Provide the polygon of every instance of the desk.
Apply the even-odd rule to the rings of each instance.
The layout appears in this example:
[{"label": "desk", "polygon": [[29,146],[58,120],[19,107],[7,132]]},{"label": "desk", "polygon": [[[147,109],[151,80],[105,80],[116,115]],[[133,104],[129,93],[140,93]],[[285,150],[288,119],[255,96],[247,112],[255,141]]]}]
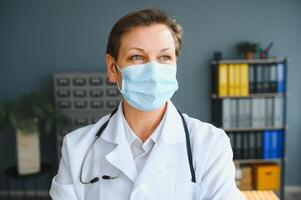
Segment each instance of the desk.
[{"label": "desk", "polygon": [[247,200],[279,200],[279,199],[273,191],[242,191],[243,194],[246,199]]},{"label": "desk", "polygon": [[51,178],[51,165],[46,163],[41,163],[41,169],[40,171],[36,173],[23,175],[19,175],[17,171],[17,167],[15,166],[9,168],[5,170],[5,174],[7,191],[7,199],[10,199],[11,195],[11,187],[10,183],[11,179],[14,179],[21,180],[22,184],[22,188],[23,192],[22,199],[24,200],[26,196],[26,190],[25,186],[26,182],[26,179],[33,178],[34,182],[34,199],[37,199],[37,187],[36,189],[37,183],[37,178],[41,175],[47,174],[48,176],[48,180],[52,179]]}]

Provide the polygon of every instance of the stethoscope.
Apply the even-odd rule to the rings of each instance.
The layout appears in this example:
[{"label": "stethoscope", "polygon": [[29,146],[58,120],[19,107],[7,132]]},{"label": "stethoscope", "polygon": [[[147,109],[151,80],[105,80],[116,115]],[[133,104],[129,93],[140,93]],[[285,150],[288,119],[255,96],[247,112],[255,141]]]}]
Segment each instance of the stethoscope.
[{"label": "stethoscope", "polygon": [[[82,177],[82,176],[84,165],[88,156],[91,151],[97,140],[100,136],[104,130],[107,126],[112,116],[117,112],[118,108],[117,108],[113,110],[113,111],[110,115],[109,119],[102,125],[95,136],[93,143],[90,145],[85,155],[81,165],[80,174],[80,182],[83,184],[92,184],[99,181],[101,179],[98,177],[96,177],[92,179],[89,181],[84,181]],[[184,117],[181,112],[178,111],[179,115],[180,114],[185,133],[186,145],[187,152],[190,169],[191,175],[191,181],[195,183],[196,182],[195,173],[193,166],[193,159],[191,147],[190,140],[189,132]],[[103,175],[101,178],[104,180],[109,180],[116,179],[121,175],[121,171],[118,175],[114,176],[107,175]]]}]

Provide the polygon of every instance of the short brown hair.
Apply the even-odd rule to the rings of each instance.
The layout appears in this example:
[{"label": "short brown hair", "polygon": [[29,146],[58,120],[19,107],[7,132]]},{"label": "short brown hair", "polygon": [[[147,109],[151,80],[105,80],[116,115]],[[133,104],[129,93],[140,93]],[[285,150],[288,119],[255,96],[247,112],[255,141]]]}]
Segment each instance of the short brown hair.
[{"label": "short brown hair", "polygon": [[106,53],[111,55],[116,61],[118,58],[119,51],[121,44],[120,45],[122,35],[133,28],[139,26],[147,26],[151,25],[155,23],[164,24],[168,27],[172,34],[175,42],[176,56],[179,55],[182,43],[182,37],[183,33],[182,31],[182,27],[175,19],[168,15],[163,11],[157,8],[150,8],[132,12],[123,17],[116,22],[111,31],[108,40]]}]

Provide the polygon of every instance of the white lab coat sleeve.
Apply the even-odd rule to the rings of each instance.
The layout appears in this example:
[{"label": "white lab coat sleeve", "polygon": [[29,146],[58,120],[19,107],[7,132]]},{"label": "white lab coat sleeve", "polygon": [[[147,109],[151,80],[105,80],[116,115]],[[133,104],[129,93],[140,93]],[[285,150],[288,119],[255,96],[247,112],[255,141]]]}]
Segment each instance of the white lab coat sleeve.
[{"label": "white lab coat sleeve", "polygon": [[217,131],[219,135],[215,142],[210,146],[209,145],[208,153],[205,157],[205,161],[202,178],[201,187],[205,187],[206,192],[205,197],[201,199],[204,200],[245,200],[241,192],[237,187],[235,181],[235,167],[233,161],[233,154],[230,142],[230,140],[223,130],[215,128],[214,127],[214,131]]},{"label": "white lab coat sleeve", "polygon": [[65,136],[63,140],[62,151],[62,156],[60,162],[59,169],[57,174],[52,180],[52,182],[50,190],[50,195],[53,200],[67,200],[65,199],[72,200],[78,200],[78,198],[74,189],[73,181],[72,181],[70,165],[67,147],[66,136]]}]

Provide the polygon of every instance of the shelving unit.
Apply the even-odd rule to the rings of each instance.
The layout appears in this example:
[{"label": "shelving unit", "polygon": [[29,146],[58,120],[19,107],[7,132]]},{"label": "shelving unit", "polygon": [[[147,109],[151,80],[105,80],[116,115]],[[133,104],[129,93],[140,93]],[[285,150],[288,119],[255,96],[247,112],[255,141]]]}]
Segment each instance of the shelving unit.
[{"label": "shelving unit", "polygon": [[221,97],[216,94],[212,94],[212,99],[224,99],[239,98],[259,98],[274,97],[281,97],[285,95],[281,93],[262,93],[260,94],[250,94],[247,96],[231,96]]},{"label": "shelving unit", "polygon": [[238,159],[234,160],[234,163],[237,164],[242,164],[257,163],[279,163],[279,164],[281,163],[281,159]]},{"label": "shelving unit", "polygon": [[[263,145],[265,131],[276,132],[282,132],[282,147],[279,157],[269,158],[253,158],[241,159],[235,158],[234,162],[236,166],[248,165],[253,166],[261,164],[277,164],[280,168],[280,189],[275,191],[280,198],[280,199],[284,199],[284,189],[285,167],[285,146],[287,126],[286,123],[286,98],[287,94],[286,89],[287,58],[272,58],[270,59],[265,59],[261,60],[257,59],[249,60],[213,60],[211,65],[212,73],[212,93],[211,97],[212,107],[212,123],[221,128],[229,135],[232,146],[233,144],[233,138],[230,137],[230,134],[235,135],[235,134],[248,135],[252,133],[261,134],[261,144]],[[271,99],[272,105],[276,105],[275,101],[276,98],[280,98],[283,106],[282,111],[282,125],[274,126],[266,126],[258,127],[249,126],[229,127],[229,122],[226,127],[223,126],[223,122],[225,114],[222,112],[232,112],[232,109],[224,109],[223,106],[223,101],[236,101],[247,100],[251,106],[250,113],[251,113],[255,101],[251,99]],[[264,67],[270,67],[269,72],[274,73],[271,66],[275,64],[278,68],[278,64],[283,65],[283,91],[280,92],[273,89],[269,91],[254,91],[254,85],[250,86],[251,78],[262,76],[257,71],[251,72],[251,64],[255,71],[255,69],[261,70],[267,72],[267,68]],[[248,70],[248,92],[245,91],[240,94],[235,94],[231,93],[229,87],[234,87],[232,81],[229,85],[229,80],[238,74],[231,75],[230,65],[238,66],[243,64]],[[272,74],[265,74],[261,77],[267,77],[271,78],[271,84],[269,87],[274,83],[272,79],[274,75]],[[220,77],[220,71],[228,73],[224,77]],[[247,81],[240,77],[239,77],[241,82]],[[263,83],[261,84],[267,84],[262,81],[268,81],[260,78]],[[246,90],[243,85],[240,90]],[[277,67],[277,74],[280,71]],[[258,79],[252,80],[254,83]],[[228,85],[224,85],[228,80]],[[259,154],[263,156],[263,151]],[[243,71],[242,67],[239,73]],[[273,115],[275,111],[273,106]],[[237,110],[239,108],[237,102]],[[251,137],[249,136],[241,136],[244,137]],[[222,64],[223,68],[220,67]],[[252,124],[252,117],[251,119],[250,118]],[[253,72],[252,77],[250,77]],[[234,148],[233,151],[235,155]]]}]

